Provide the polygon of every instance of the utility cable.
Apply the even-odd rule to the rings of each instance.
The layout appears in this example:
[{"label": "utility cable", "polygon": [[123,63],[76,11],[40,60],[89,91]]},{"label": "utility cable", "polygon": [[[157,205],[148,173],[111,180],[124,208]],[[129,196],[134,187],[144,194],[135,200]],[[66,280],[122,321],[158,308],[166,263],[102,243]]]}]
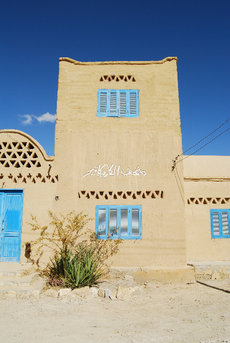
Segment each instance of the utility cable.
[{"label": "utility cable", "polygon": [[[177,159],[183,155],[184,154],[177,155],[175,159],[171,162],[173,162],[172,168],[172,172],[175,168],[177,163],[182,161],[187,158],[188,158],[196,153],[212,142],[225,133],[230,130],[230,127],[228,127],[228,128],[221,132],[213,138],[194,151],[190,154],[184,157],[179,160]],[[195,144],[191,147],[185,151],[185,152],[192,149],[192,148],[196,146],[201,142],[212,135],[214,133],[217,131],[230,120],[230,118],[229,118],[218,127],[209,134],[203,138],[197,143]]]},{"label": "utility cable", "polygon": [[204,144],[192,153],[191,154],[184,157],[180,160],[177,162],[179,162],[193,155],[197,152],[199,151],[206,146],[212,142],[226,132],[230,130],[230,127],[226,129],[217,135],[209,141],[208,142]]},{"label": "utility cable", "polygon": [[230,118],[229,118],[225,120],[222,124],[212,131],[207,135],[201,139],[196,143],[187,149],[182,153],[186,154],[185,153],[193,148],[198,145],[207,138],[209,137],[217,131],[222,127],[229,121],[230,121]]}]

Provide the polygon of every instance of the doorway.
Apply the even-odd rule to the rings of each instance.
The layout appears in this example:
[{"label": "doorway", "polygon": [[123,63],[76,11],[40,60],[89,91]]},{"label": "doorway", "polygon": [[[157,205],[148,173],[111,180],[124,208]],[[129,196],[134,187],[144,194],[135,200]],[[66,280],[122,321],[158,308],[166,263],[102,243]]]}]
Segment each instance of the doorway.
[{"label": "doorway", "polygon": [[23,190],[0,189],[0,262],[20,262],[21,242],[22,221],[23,207]]}]

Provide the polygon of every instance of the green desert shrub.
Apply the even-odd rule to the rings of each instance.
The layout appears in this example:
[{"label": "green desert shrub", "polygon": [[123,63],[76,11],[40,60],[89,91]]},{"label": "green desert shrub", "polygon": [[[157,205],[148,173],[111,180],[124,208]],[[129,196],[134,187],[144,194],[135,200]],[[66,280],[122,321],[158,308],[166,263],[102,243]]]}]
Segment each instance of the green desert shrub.
[{"label": "green desert shrub", "polygon": [[104,274],[104,270],[93,254],[92,250],[85,251],[80,257],[77,253],[73,254],[71,250],[62,251],[62,252],[54,257],[49,266],[49,276],[48,281],[50,285],[56,286],[58,279],[62,287],[78,288],[95,284],[102,276]]},{"label": "green desert shrub", "polygon": [[87,215],[81,213],[75,214],[73,211],[65,215],[58,216],[49,211],[50,223],[46,226],[40,226],[35,217],[32,217],[32,221],[31,225],[33,230],[38,232],[38,239],[32,242],[32,255],[34,255],[34,261],[39,265],[45,251],[49,254],[50,258],[48,263],[41,269],[42,274],[47,277],[48,283],[52,286],[57,286],[75,288],[94,285],[102,277],[107,273],[107,265],[108,259],[118,251],[120,240],[102,240],[96,239],[95,234],[85,228],[90,220]]}]

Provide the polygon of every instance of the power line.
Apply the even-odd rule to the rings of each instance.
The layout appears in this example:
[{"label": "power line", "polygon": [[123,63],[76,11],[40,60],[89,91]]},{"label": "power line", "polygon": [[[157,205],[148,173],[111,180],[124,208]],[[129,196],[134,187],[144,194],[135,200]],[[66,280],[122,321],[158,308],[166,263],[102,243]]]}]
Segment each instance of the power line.
[{"label": "power line", "polygon": [[185,153],[193,148],[198,145],[207,138],[209,137],[217,131],[227,123],[230,119],[230,118],[229,118],[225,120],[222,124],[212,131],[207,135],[201,139],[196,143],[184,151],[183,153]]},{"label": "power line", "polygon": [[203,145],[192,153],[191,154],[184,157],[180,160],[177,162],[179,162],[193,155],[197,152],[199,151],[206,146],[212,142],[223,134],[229,130],[230,130],[230,127],[226,129],[220,133],[212,139]]},{"label": "power line", "polygon": [[[221,132],[213,138],[206,143],[201,146],[190,154],[178,160],[178,158],[182,156],[184,154],[177,155],[175,159],[171,162],[173,162],[172,167],[172,172],[175,168],[177,163],[182,161],[187,158],[188,158],[196,153],[212,142],[225,133],[230,130],[230,127],[228,127],[228,128]],[[207,138],[209,137],[217,131],[223,126],[230,120],[230,118],[228,118],[219,126],[210,133],[204,137],[195,144],[189,148],[185,150],[185,152],[190,150],[194,147],[196,146]]]}]

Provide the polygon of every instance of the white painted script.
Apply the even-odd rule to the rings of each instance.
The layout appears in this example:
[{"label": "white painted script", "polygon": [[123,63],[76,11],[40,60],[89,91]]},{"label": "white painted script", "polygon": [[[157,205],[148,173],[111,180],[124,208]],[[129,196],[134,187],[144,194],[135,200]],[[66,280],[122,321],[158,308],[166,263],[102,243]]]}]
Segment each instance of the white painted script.
[{"label": "white painted script", "polygon": [[83,177],[92,176],[104,177],[105,178],[109,176],[118,176],[120,175],[125,176],[146,176],[147,172],[143,170],[138,167],[136,169],[132,170],[130,168],[124,169],[122,169],[118,164],[118,166],[113,164],[110,166],[107,164],[102,164],[104,165],[99,165],[94,167],[87,172],[87,173],[83,175]]}]

